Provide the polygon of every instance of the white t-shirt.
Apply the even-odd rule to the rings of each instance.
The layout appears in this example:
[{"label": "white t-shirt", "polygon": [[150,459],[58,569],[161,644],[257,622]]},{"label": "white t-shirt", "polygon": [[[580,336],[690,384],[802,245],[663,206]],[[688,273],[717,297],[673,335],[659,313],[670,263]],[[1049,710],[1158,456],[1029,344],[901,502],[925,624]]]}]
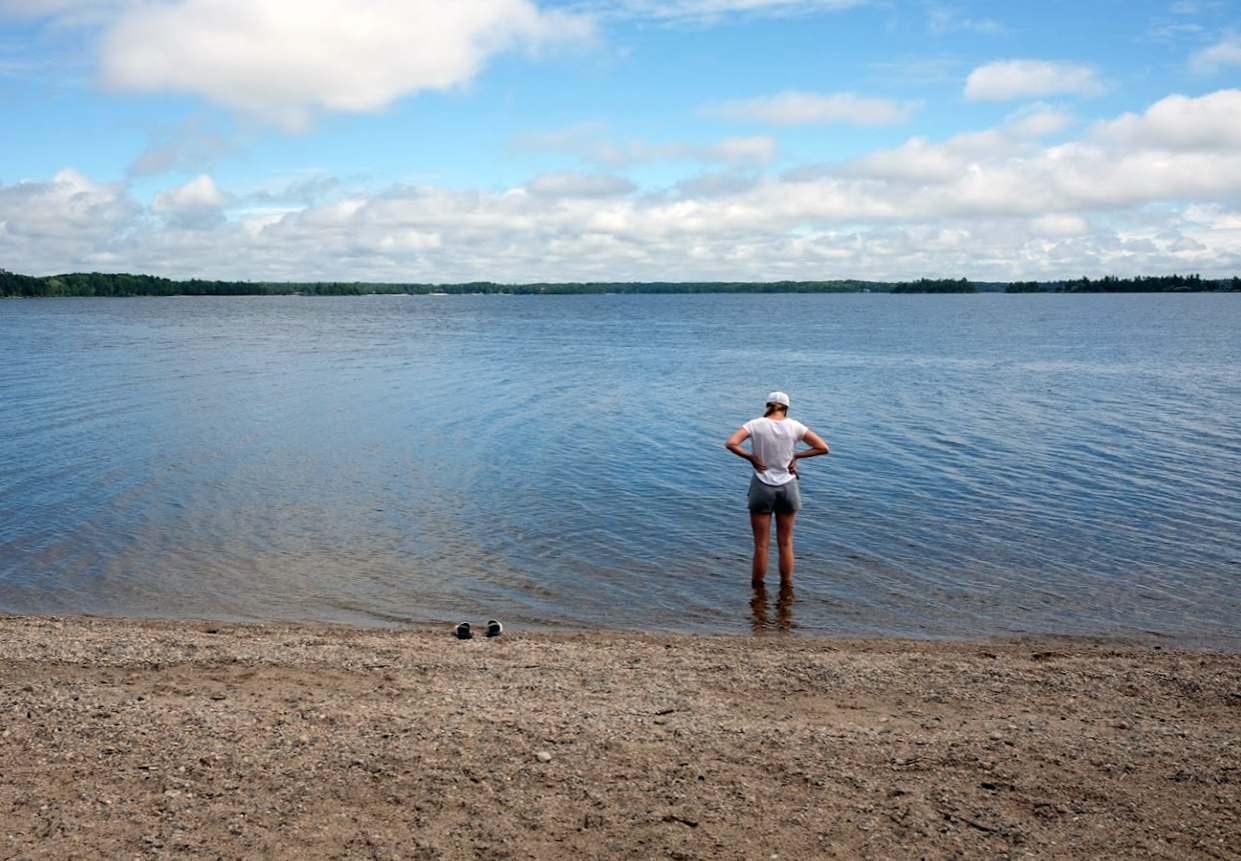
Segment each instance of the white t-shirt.
[{"label": "white t-shirt", "polygon": [[809,428],[795,420],[787,418],[778,421],[761,416],[742,425],[751,434],[752,453],[767,467],[766,471],[755,474],[759,479],[769,485],[781,485],[793,480],[795,476],[787,470],[798,443],[802,439]]}]

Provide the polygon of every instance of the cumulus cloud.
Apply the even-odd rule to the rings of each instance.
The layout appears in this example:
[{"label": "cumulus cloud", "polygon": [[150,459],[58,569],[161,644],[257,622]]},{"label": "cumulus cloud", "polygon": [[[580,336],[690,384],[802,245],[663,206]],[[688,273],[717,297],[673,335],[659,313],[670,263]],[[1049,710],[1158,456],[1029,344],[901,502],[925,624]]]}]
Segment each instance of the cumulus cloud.
[{"label": "cumulus cloud", "polygon": [[81,235],[87,242],[106,240],[125,222],[140,213],[140,207],[128,196],[124,185],[119,183],[97,183],[75,170],[67,169],[58,172],[50,181],[27,181],[8,186],[0,185],[0,227],[8,237],[20,236],[35,240]]},{"label": "cumulus cloud", "polygon": [[1013,163],[1017,159],[1028,158],[1042,151],[1037,138],[1065,129],[1072,117],[1046,107],[1039,105],[1014,113],[997,128],[960,133],[941,143],[934,143],[922,136],[911,138],[898,148],[877,151],[845,163],[837,173],[842,176],[873,179],[895,183],[932,184],[948,182],[969,172],[978,172],[982,165]]},{"label": "cumulus cloud", "polygon": [[[1224,90],[1197,98],[1168,97],[1140,113],[1092,126],[1075,139],[1047,144],[1029,128],[1063,130],[1062,119],[1022,110],[997,126],[937,141],[923,136],[854,161],[775,175],[707,174],[640,193],[611,172],[552,171],[507,191],[396,186],[378,191],[334,186],[331,199],[290,200],[284,211],[248,210],[252,197],[229,196],[205,175],[163,194],[148,208],[137,207],[123,187],[98,184],[69,171],[48,182],[0,186],[0,257],[10,269],[36,274],[102,266],[162,275],[287,280],[314,278],[403,281],[664,280],[672,273],[689,280],[855,277],[888,280],[942,273],[997,280],[1178,271],[1223,277],[1241,273],[1241,146],[1231,134],[1238,91]],[[1204,127],[1198,136],[1178,137],[1173,129],[1186,122]]]},{"label": "cumulus cloud", "polygon": [[297,129],[318,111],[376,112],[407,95],[424,90],[445,90],[467,83],[493,54],[523,46],[532,48],[555,41],[587,38],[591,32],[589,20],[561,12],[544,12],[525,0],[287,0],[185,0],[179,3],[156,2],[129,5],[103,35],[100,63],[102,83],[113,90],[137,92],[173,91],[199,94],[218,104]]},{"label": "cumulus cloud", "polygon": [[1092,138],[1118,146],[1211,150],[1216,149],[1241,148],[1241,89],[1227,89],[1196,98],[1174,95],[1161,99],[1141,115],[1129,113],[1114,120],[1097,124],[1092,131]]},{"label": "cumulus cloud", "polygon": [[962,173],[967,162],[952,147],[932,144],[926,137],[917,137],[909,140],[897,148],[873,153],[846,163],[839,171],[840,175],[852,178],[881,180],[887,182],[901,182],[922,184],[944,182]]},{"label": "cumulus cloud", "polygon": [[1088,221],[1080,215],[1069,213],[1050,213],[1032,218],[1030,223],[1033,234],[1043,237],[1076,237],[1088,235],[1090,230]]},{"label": "cumulus cloud", "polygon": [[1231,34],[1227,38],[1216,44],[1195,53],[1190,60],[1190,68],[1193,73],[1203,76],[1212,76],[1220,73],[1230,67],[1241,67],[1241,36]]},{"label": "cumulus cloud", "polygon": [[965,98],[972,100],[1008,100],[1065,94],[1087,96],[1101,95],[1106,90],[1095,69],[1088,65],[1063,61],[1023,60],[1005,60],[978,67],[968,76],[965,88]]},{"label": "cumulus cloud", "polygon": [[206,230],[224,223],[226,219],[224,208],[232,203],[232,197],[221,190],[212,178],[206,175],[200,175],[189,182],[156,196],[151,205],[151,212],[162,216],[172,225],[185,230]]},{"label": "cumulus cloud", "polygon": [[1009,134],[1018,138],[1038,138],[1064,131],[1075,119],[1070,113],[1042,104],[1035,104],[1016,112],[1006,119],[1004,127]]},{"label": "cumulus cloud", "polygon": [[128,194],[122,183],[96,183],[77,171],[63,170],[47,181],[28,181],[6,186],[0,182],[0,259],[9,271],[43,275],[121,266],[131,261],[118,253],[130,228],[141,223],[144,211]]},{"label": "cumulus cloud", "polygon": [[230,202],[229,196],[223,193],[211,177],[205,175],[201,175],[188,183],[156,196],[152,205],[152,211],[159,212],[193,211],[207,209],[217,209],[226,205]]},{"label": "cumulus cloud", "polygon": [[1138,136],[1123,138],[1096,132],[1080,140],[1048,147],[1017,138],[1003,128],[959,135],[937,144],[918,137],[895,149],[878,152],[845,164],[834,175],[813,181],[824,201],[845,195],[856,199],[842,208],[862,206],[874,216],[885,203],[904,218],[933,220],[940,217],[980,217],[988,213],[1027,216],[1051,213],[1107,211],[1181,200],[1231,200],[1241,191],[1241,149],[1225,143],[1211,149],[1187,147],[1180,151],[1170,151]]},{"label": "cumulus cloud", "polygon": [[865,98],[851,93],[821,94],[789,91],[772,96],[730,101],[701,108],[700,113],[730,120],[765,123],[770,125],[785,126],[820,124],[846,124],[862,126],[885,126],[906,122],[921,103],[900,103],[885,99]]}]

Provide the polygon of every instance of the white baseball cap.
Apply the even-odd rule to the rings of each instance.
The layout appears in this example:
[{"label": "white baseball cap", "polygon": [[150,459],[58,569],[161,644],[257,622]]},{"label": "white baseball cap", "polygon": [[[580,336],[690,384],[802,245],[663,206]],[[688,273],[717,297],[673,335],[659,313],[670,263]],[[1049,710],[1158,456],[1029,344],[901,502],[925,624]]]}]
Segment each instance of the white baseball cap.
[{"label": "white baseball cap", "polygon": [[766,403],[775,403],[783,405],[787,407],[790,405],[789,397],[786,393],[779,391],[774,391],[767,396]]}]

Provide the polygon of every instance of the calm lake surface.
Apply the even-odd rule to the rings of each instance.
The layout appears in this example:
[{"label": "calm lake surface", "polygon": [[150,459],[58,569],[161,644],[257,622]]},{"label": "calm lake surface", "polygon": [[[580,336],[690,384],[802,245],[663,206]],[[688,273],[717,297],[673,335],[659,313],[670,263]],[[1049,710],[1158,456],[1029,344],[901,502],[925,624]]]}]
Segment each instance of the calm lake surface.
[{"label": "calm lake surface", "polygon": [[[515,628],[973,638],[1033,634],[1126,637],[1184,647],[1241,649],[1241,294],[900,296],[846,295],[506,296],[20,300],[0,303],[0,611],[232,620],[304,620],[390,625],[500,618]],[[756,600],[748,582],[747,464],[722,448],[728,434],[757,414],[769,389],[790,392],[792,413],[831,443],[833,456],[804,462],[795,595],[771,595]]]}]

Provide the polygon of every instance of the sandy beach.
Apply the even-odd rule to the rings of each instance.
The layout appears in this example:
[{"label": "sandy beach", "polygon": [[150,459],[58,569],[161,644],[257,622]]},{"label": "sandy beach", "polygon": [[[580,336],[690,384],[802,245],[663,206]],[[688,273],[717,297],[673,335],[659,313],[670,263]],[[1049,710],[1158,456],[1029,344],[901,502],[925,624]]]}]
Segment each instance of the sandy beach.
[{"label": "sandy beach", "polygon": [[1241,655],[1176,652],[1136,644],[1056,640],[974,643],[524,633],[461,641],[441,627],[409,630],[0,616],[0,859],[855,859],[1241,859]]}]

